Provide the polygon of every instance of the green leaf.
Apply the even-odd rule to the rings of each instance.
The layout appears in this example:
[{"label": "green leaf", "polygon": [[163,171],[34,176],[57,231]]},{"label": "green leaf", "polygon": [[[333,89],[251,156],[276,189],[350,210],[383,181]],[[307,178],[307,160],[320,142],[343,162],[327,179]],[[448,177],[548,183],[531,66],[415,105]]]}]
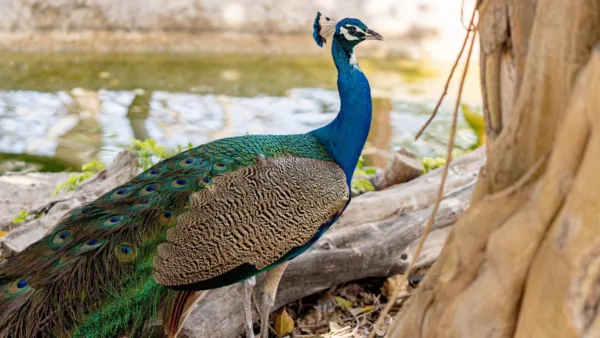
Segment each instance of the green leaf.
[{"label": "green leaf", "polygon": [[[145,171],[155,164],[162,160],[173,156],[178,153],[183,151],[184,147],[181,145],[170,151],[166,147],[157,145],[156,139],[145,139],[144,141],[133,139],[131,145],[125,148],[133,152],[138,158],[138,165]],[[190,149],[194,146],[190,143],[186,146]]]},{"label": "green leaf", "polygon": [[365,174],[367,175],[371,175],[376,174],[377,170],[374,168],[373,168],[370,167],[365,169]]},{"label": "green leaf", "polygon": [[26,210],[22,209],[17,216],[15,216],[12,220],[13,223],[17,224],[26,222],[29,215],[29,214]]},{"label": "green leaf", "polygon": [[375,189],[371,182],[365,179],[354,179],[352,182],[352,188],[356,188],[362,192],[367,191],[374,191]]},{"label": "green leaf", "polygon": [[353,179],[351,182],[351,188],[353,195],[358,195],[368,191],[374,191],[375,189],[371,182],[365,179]]},{"label": "green leaf", "polygon": [[105,168],[105,164],[99,161],[95,160],[94,161],[82,165],[82,170],[85,171],[91,171],[95,173],[96,173]]},{"label": "green leaf", "polygon": [[375,174],[377,172],[376,168],[369,167],[365,167],[364,162],[364,157],[360,156],[358,161],[354,172],[354,176],[367,176]]},{"label": "green leaf", "polygon": [[56,196],[61,191],[67,192],[77,189],[80,185],[82,183],[88,179],[101,170],[105,168],[105,164],[99,161],[95,160],[93,161],[82,165],[83,172],[78,174],[73,174],[65,181],[59,184],[53,192],[52,196]]},{"label": "green leaf", "polygon": [[12,220],[13,223],[17,224],[24,223],[30,221],[34,219],[38,219],[42,218],[45,214],[44,213],[32,214],[28,213],[26,210],[22,209],[17,216],[15,216]]},{"label": "green leaf", "polygon": [[359,158],[359,159],[356,166],[357,169],[363,169],[364,165],[364,157],[361,155]]},{"label": "green leaf", "polygon": [[337,296],[335,298],[338,305],[342,310],[351,309],[352,309],[353,305],[353,302],[345,299],[341,297]]},{"label": "green leaf", "polygon": [[434,158],[430,157],[426,157],[421,160],[424,169],[424,173],[426,173],[433,170],[445,165],[446,161],[446,159],[441,157],[436,157]]}]

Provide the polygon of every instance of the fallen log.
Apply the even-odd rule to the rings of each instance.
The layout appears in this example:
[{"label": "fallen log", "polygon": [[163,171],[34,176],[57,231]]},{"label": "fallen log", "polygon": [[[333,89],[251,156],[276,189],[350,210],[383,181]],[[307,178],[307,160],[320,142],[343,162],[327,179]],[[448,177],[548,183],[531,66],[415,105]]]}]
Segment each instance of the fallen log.
[{"label": "fallen log", "polygon": [[[381,191],[366,193],[355,198],[338,223],[331,229],[308,251],[290,263],[283,277],[273,311],[285,304],[341,283],[368,277],[383,277],[403,272],[413,258],[412,254],[431,209],[440,180],[440,170],[436,170],[407,183],[393,186]],[[122,152],[113,164],[86,183],[81,189],[57,198],[44,201],[43,196],[51,196],[50,191],[36,190],[34,207],[41,208],[54,203],[45,217],[20,226],[0,240],[3,254],[7,257],[40,238],[70,209],[81,203],[95,198],[111,188],[128,180],[135,174],[136,159],[130,152]],[[453,161],[446,185],[446,194],[436,218],[433,231],[429,236],[417,266],[431,265],[437,258],[452,224],[467,208],[477,175],[485,160],[485,149],[480,149]],[[203,301],[186,321],[181,337],[235,337],[243,332],[242,289],[240,284],[210,291]],[[11,179],[6,179],[4,183],[8,192]],[[258,276],[258,285],[262,284],[262,276]],[[255,310],[255,319],[259,315]]]}]

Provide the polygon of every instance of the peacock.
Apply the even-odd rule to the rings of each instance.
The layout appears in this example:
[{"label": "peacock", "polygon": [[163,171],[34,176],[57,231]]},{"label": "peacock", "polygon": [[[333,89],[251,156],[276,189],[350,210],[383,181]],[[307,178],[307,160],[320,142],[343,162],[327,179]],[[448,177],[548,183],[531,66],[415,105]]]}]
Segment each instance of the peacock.
[{"label": "peacock", "polygon": [[249,135],[220,139],[180,153],[157,164],[97,199],[73,209],[42,239],[0,264],[0,336],[13,338],[52,337],[176,337],[193,306],[202,299],[203,291],[243,281],[247,337],[254,337],[250,303],[255,275],[268,272],[260,304],[262,336],[268,336],[268,315],[287,262],[307,250],[341,215],[349,203],[351,178],[369,132],[372,110],[370,86],[355,57],[354,48],[364,40],[383,40],[382,36],[357,19],[349,18],[337,21],[317,13],[313,36],[320,48],[331,36],[331,51],[338,74],[337,82],[341,104],[340,111],[331,123],[305,134],[285,135]]}]

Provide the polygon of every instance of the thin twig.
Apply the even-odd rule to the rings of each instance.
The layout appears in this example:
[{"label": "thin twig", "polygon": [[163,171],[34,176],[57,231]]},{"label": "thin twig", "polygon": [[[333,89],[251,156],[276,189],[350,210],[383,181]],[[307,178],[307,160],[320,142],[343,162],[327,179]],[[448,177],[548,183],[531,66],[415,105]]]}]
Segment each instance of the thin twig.
[{"label": "thin twig", "polygon": [[[413,270],[422,250],[424,243],[430,232],[435,219],[436,214],[441,204],[445,185],[449,170],[457,127],[458,115],[458,110],[471,57],[477,34],[475,31],[472,35],[465,65],[460,81],[458,93],[455,104],[446,157],[446,164],[443,171],[439,188],[435,203],[431,214],[425,226],[424,231],[421,237],[410,264],[405,274],[402,276],[399,284],[402,285]],[[369,338],[373,338],[394,304],[399,294],[399,287],[397,292],[396,289],[391,298],[379,317],[373,329],[369,334]],[[473,21],[474,14],[471,19]],[[468,37],[469,32],[466,33]]]},{"label": "thin twig", "polygon": [[474,31],[475,29],[473,22],[467,27],[464,22],[464,14],[465,0],[461,0],[461,14],[460,18],[461,24],[466,31]]},{"label": "thin twig", "polygon": [[[459,53],[456,58],[446,82],[444,88],[443,92],[440,97],[430,117],[420,129],[415,136],[415,140],[418,140],[419,138],[435,117],[436,116],[445,96],[446,96],[450,83],[456,69],[466,47],[471,31],[467,30],[462,46]],[[470,20],[470,26],[473,26],[476,10],[474,10]]]}]

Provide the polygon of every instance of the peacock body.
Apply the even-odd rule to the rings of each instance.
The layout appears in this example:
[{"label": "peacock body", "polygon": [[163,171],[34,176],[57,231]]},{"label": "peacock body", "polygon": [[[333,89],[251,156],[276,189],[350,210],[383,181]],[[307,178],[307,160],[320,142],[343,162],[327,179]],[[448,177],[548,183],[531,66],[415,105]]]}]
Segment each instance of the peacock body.
[{"label": "peacock body", "polygon": [[[70,212],[46,236],[23,251],[0,264],[0,337],[146,337],[172,334],[181,323],[182,312],[195,291],[220,287],[245,280],[295,257],[312,245],[342,213],[350,200],[349,186],[353,171],[367,136],[371,117],[370,85],[355,61],[352,48],[360,41],[333,37],[332,52],[339,72],[338,83],[342,105],[340,113],[329,125],[306,134],[292,135],[248,135],[217,140],[178,154],[157,164],[125,184]],[[356,19],[346,19],[336,25],[366,32],[366,26]],[[327,26],[318,15],[314,29]],[[153,324],[162,320],[164,329]]]}]

